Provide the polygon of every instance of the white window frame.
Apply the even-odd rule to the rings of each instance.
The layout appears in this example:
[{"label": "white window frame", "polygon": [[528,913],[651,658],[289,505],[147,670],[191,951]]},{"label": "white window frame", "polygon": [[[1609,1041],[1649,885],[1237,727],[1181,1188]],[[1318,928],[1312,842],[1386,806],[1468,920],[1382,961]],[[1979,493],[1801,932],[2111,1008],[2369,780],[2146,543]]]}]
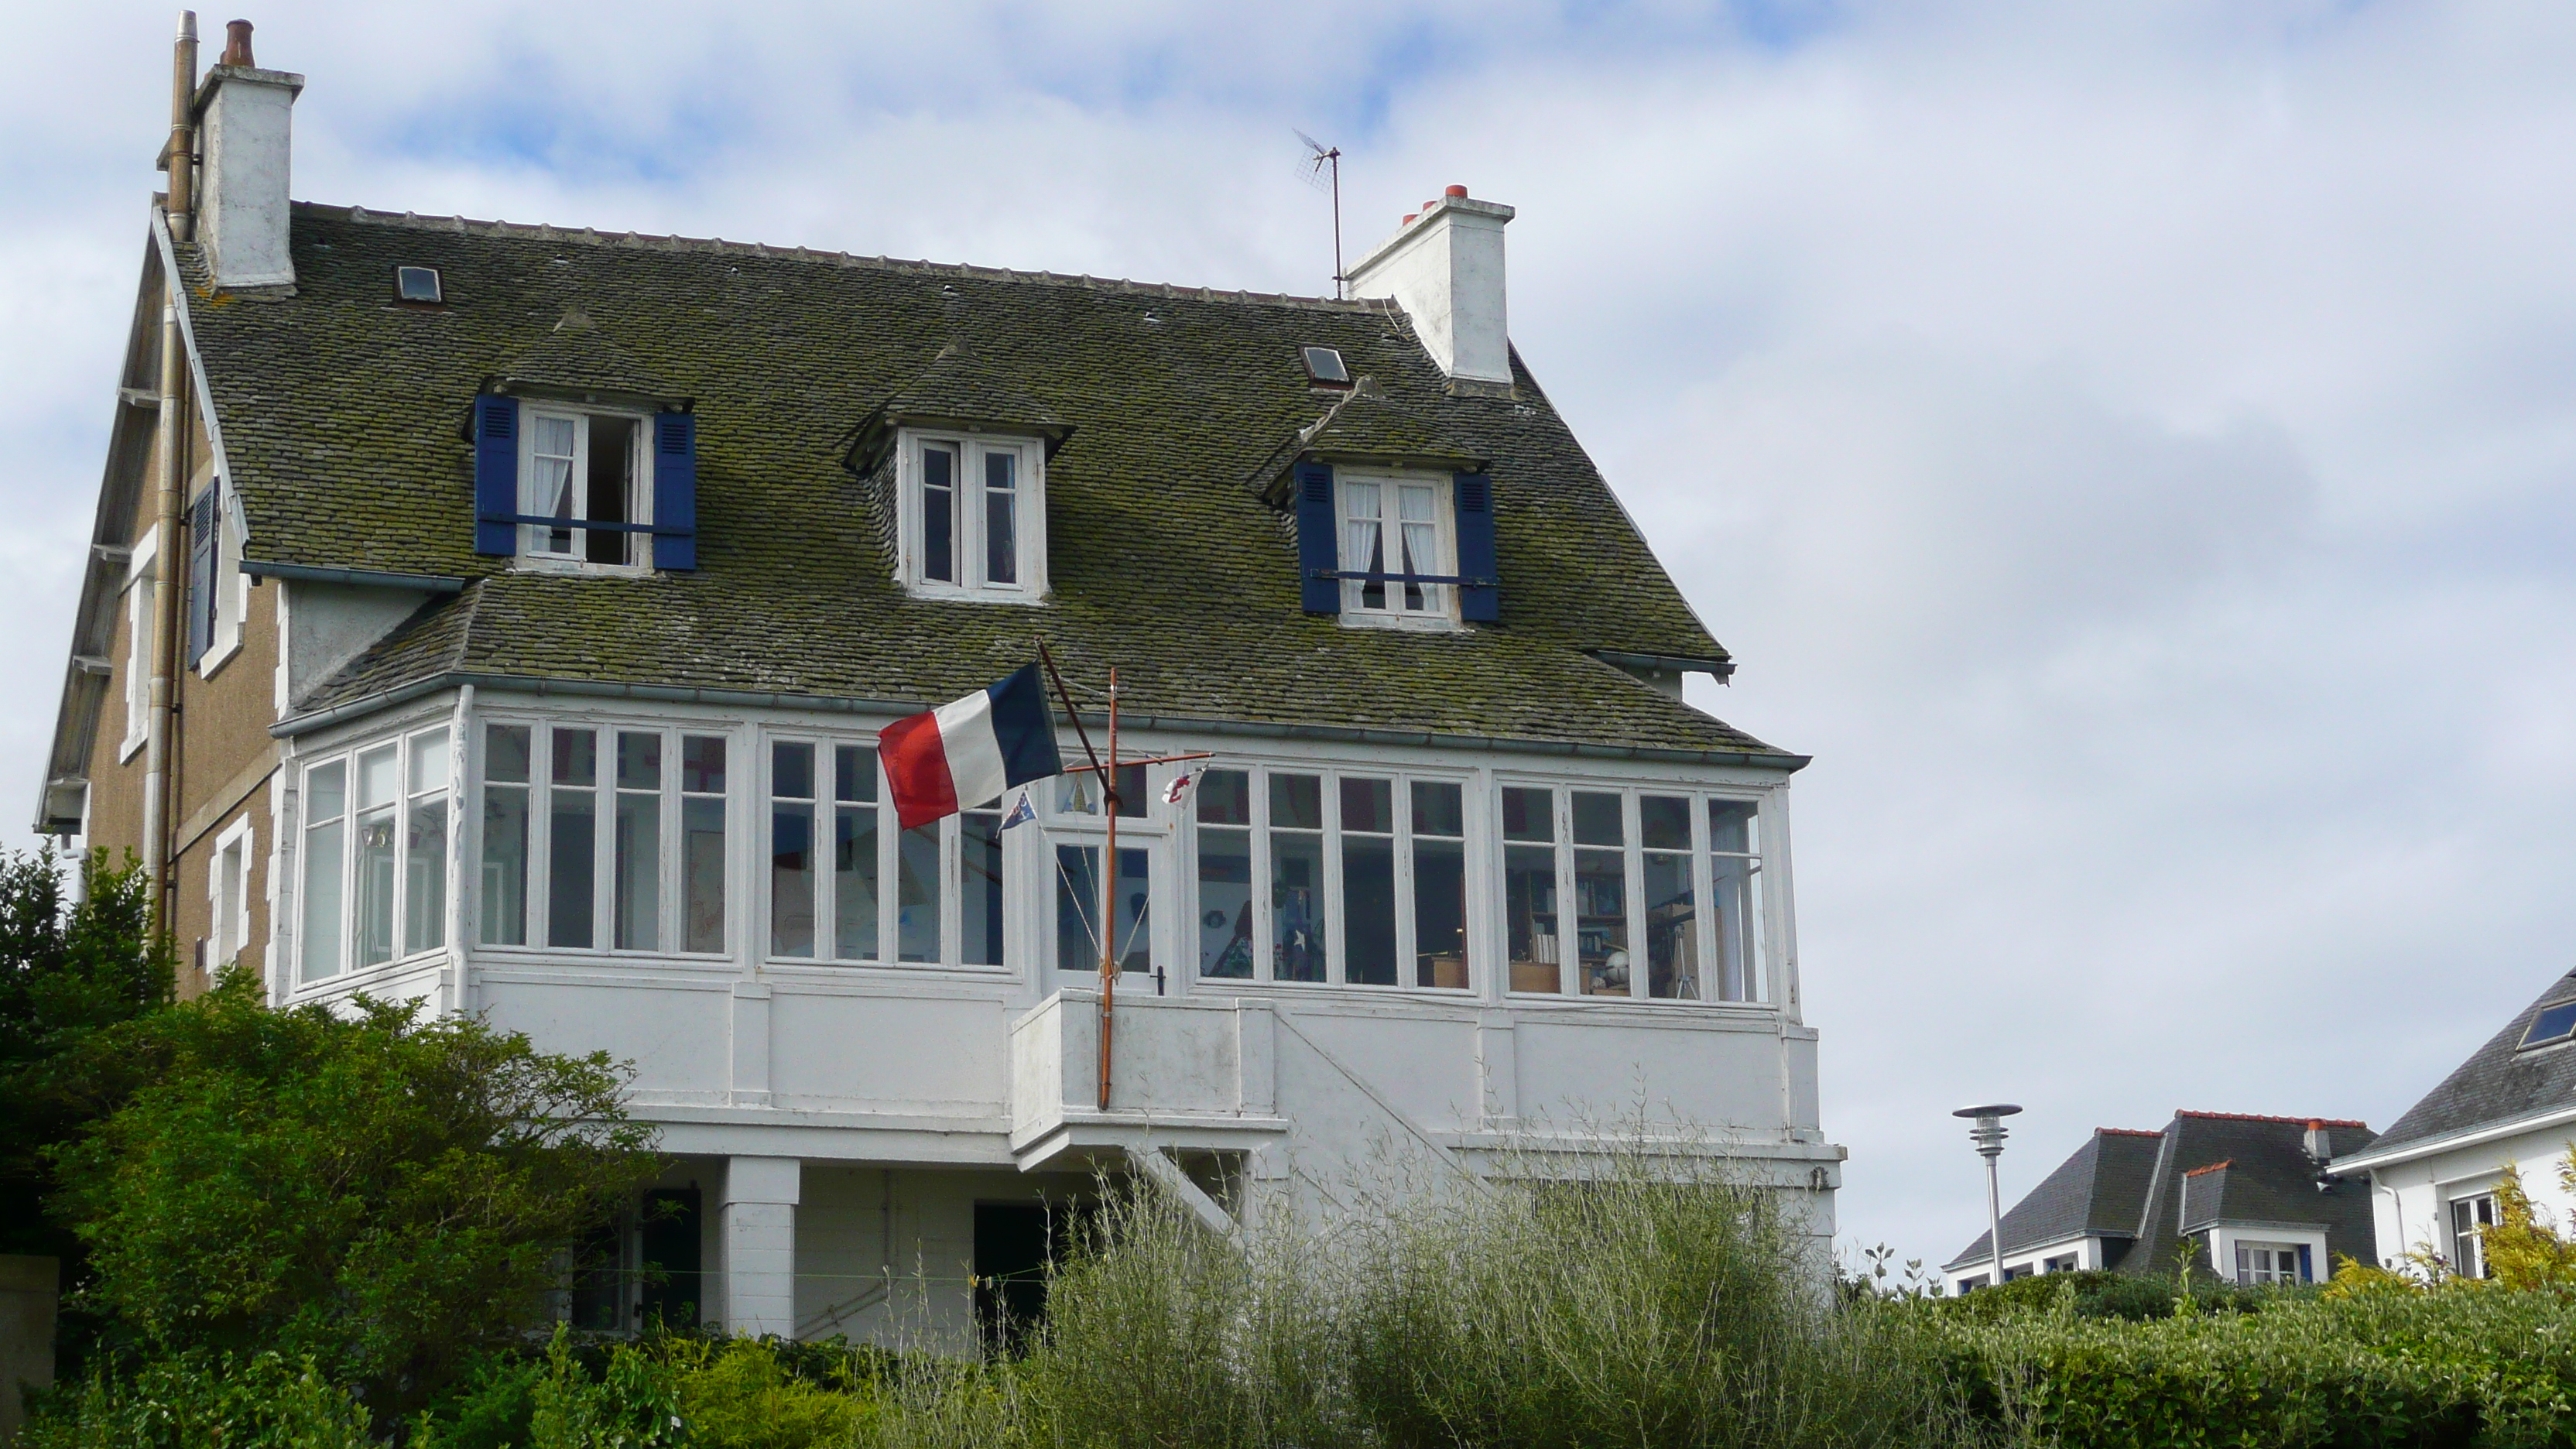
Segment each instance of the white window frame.
[{"label": "white window frame", "polygon": [[160,623],[156,603],[159,581],[156,528],[135,545],[129,556],[125,589],[127,646],[123,667],[127,728],[119,749],[120,763],[129,760],[147,742],[151,710],[150,687],[154,658],[153,642]]},{"label": "white window frame", "polygon": [[[2502,1219],[2495,1192],[2488,1190],[2449,1199],[2444,1204],[2444,1229],[2451,1248],[2452,1270],[2462,1278],[2483,1278],[2487,1276],[2483,1239],[2475,1229],[2499,1224]],[[2464,1208],[2471,1224],[2468,1233],[2460,1231]]]},{"label": "white window frame", "polygon": [[[1082,908],[1096,918],[1101,871],[1115,872],[1115,863],[1097,854],[1106,845],[1106,809],[1074,807],[1070,802],[1078,790],[1104,806],[1096,773],[1066,773],[1028,786],[1042,834],[1041,865],[1045,883],[1037,898],[1043,954],[1048,970],[1079,976],[1097,974],[1101,962],[1095,954],[1078,961],[1063,960],[1060,919],[1064,873],[1057,853],[1060,846],[1091,850],[1097,863]],[[1166,845],[1177,837],[1175,807],[1161,798],[1171,776],[1169,766],[1141,766],[1146,778],[1144,815],[1118,815],[1119,851],[1142,851],[1147,857],[1147,914],[1142,937],[1148,963],[1143,970],[1123,972],[1130,977],[1163,972],[1167,980],[1175,974],[1164,940],[1176,896],[1177,868]],[[1093,922],[1093,950],[1097,950],[1099,926]],[[1016,790],[1005,797],[1004,809],[1017,799]]]},{"label": "white window frame", "polygon": [[[576,425],[571,481],[572,520],[587,519],[592,420],[600,417],[632,422],[629,465],[630,524],[649,525],[653,520],[655,456],[651,444],[655,417],[640,411],[607,407],[563,405],[525,398],[520,405],[516,510],[523,515],[538,514],[532,491],[536,484],[536,448],[539,418],[568,419]],[[625,563],[592,562],[588,557],[589,530],[571,525],[570,552],[557,553],[539,546],[542,538],[558,530],[539,524],[518,524],[517,566],[529,570],[638,577],[652,573],[652,533],[623,531]]]},{"label": "white window frame", "polygon": [[[459,816],[452,721],[441,719],[422,723],[397,735],[373,738],[315,756],[299,765],[297,879],[294,983],[298,989],[318,988],[346,978],[383,972],[446,953],[449,948],[451,861],[458,844]],[[388,956],[380,961],[358,964],[359,839],[358,818],[363,808],[358,798],[360,761],[393,750],[393,856],[391,892],[386,904],[390,932]],[[338,849],[339,906],[332,926],[336,948],[335,968],[325,975],[308,975],[313,943],[309,908],[316,857],[313,850],[312,779],[317,772],[337,767],[344,772]],[[433,940],[416,946],[409,941],[410,887],[413,875],[409,825],[415,808],[443,798],[446,811],[445,831],[433,867],[441,886]],[[444,779],[438,784],[415,790],[416,758],[427,762],[433,751]]]},{"label": "white window frame", "polygon": [[249,887],[255,840],[253,817],[245,813],[217,835],[209,865],[208,884],[210,908],[210,924],[207,968],[210,973],[236,959],[249,942]]},{"label": "white window frame", "polygon": [[[1634,1002],[1657,1005],[1777,1006],[1782,954],[1772,910],[1772,874],[1763,864],[1777,830],[1774,792],[1729,790],[1660,783],[1616,783],[1500,775],[1488,812],[1498,949],[1507,994],[1517,1001]],[[1580,949],[1565,948],[1567,909],[1578,901],[1575,852],[1613,848],[1574,843],[1571,800],[1574,793],[1616,795],[1621,799],[1628,979],[1626,992],[1581,993]],[[1652,996],[1647,931],[1641,801],[1646,795],[1689,801],[1692,885],[1695,897],[1699,997]],[[1553,992],[1510,990],[1508,852],[1514,848],[1542,848],[1540,841],[1505,840],[1501,791],[1507,789],[1552,791],[1552,849],[1555,855],[1558,988]],[[1724,943],[1720,940],[1716,864],[1719,859],[1751,861],[1752,886],[1746,905],[1756,958],[1744,962],[1741,996],[1726,996]],[[1717,851],[1709,818],[1712,802],[1755,806],[1753,852]]]},{"label": "white window frame", "polygon": [[[2272,1284],[2294,1284],[2307,1281],[2300,1276],[2299,1260],[2304,1245],[2274,1240],[2240,1239],[2232,1243],[2236,1261],[2232,1268],[2235,1281],[2243,1285]],[[2271,1260],[2268,1266],[2258,1266],[2252,1256],[2259,1253],[2267,1255]]]},{"label": "white window frame", "polygon": [[[1420,572],[1453,577],[1458,573],[1453,479],[1448,474],[1336,468],[1334,514],[1337,567],[1345,572],[1365,568],[1366,560],[1349,556],[1355,497],[1360,486],[1379,488],[1380,554],[1387,554],[1388,529],[1401,530],[1397,488],[1428,487],[1432,500],[1435,562]],[[1459,591],[1455,585],[1423,585],[1423,610],[1407,610],[1400,605],[1402,584],[1384,585],[1385,604],[1373,608],[1364,603],[1368,582],[1346,577],[1341,582],[1341,620],[1368,627],[1438,630],[1460,628]]]},{"label": "white window frame", "polygon": [[[1045,448],[1041,439],[968,430],[904,429],[899,432],[897,451],[899,583],[917,597],[1028,604],[1040,603],[1049,591],[1047,559]],[[998,583],[984,578],[986,515],[983,497],[984,457],[999,451],[1015,455],[1014,505],[1016,582]],[[954,448],[960,461],[952,498],[952,545],[956,551],[955,580],[932,579],[925,565],[924,451],[932,447]]]},{"label": "white window frame", "polygon": [[[1008,850],[1000,888],[1003,893],[1001,961],[965,961],[965,834],[970,818],[992,817],[997,825],[1019,792],[1007,790],[1000,801],[976,804],[937,822],[938,878],[933,888],[937,919],[937,948],[931,960],[901,959],[900,876],[903,832],[876,738],[792,730],[762,730],[759,735],[759,802],[755,856],[759,881],[756,929],[762,960],[775,967],[815,967],[841,971],[878,968],[902,972],[957,971],[986,977],[1010,971],[1012,922]],[[777,745],[809,745],[814,753],[812,861],[814,913],[812,954],[782,954],[775,949],[774,811],[778,803],[798,800],[776,794]],[[839,956],[837,933],[837,811],[874,809],[878,897],[874,957]],[[875,781],[874,801],[837,801],[837,749],[864,750]],[[1047,781],[1028,787],[1041,791]]]},{"label": "white window frame", "polygon": [[[1228,759],[1214,768],[1246,772],[1251,793],[1250,824],[1247,828],[1250,839],[1253,973],[1249,978],[1201,975],[1200,936],[1198,787],[1187,792],[1178,811],[1188,849],[1177,852],[1173,872],[1186,889],[1187,917],[1178,934],[1192,979],[1211,990],[1330,989],[1460,1000],[1482,995],[1489,966],[1475,959],[1475,844],[1483,812],[1474,776],[1466,771],[1348,766],[1324,762],[1277,763]],[[1275,828],[1270,816],[1271,778],[1284,775],[1318,779],[1321,817],[1324,977],[1320,982],[1285,979],[1276,974]],[[1365,832],[1368,838],[1389,840],[1394,853],[1395,983],[1366,983],[1350,981],[1345,890],[1345,838],[1340,786],[1345,778],[1389,783],[1392,833]],[[1462,835],[1429,837],[1459,843],[1462,860],[1462,925],[1469,935],[1466,983],[1456,987],[1416,984],[1422,956],[1417,939],[1416,854],[1411,791],[1416,783],[1456,786],[1460,793]],[[1171,810],[1155,789],[1157,810]],[[1157,898],[1182,898],[1183,892],[1171,890]],[[1122,838],[1131,825],[1122,818]]]},{"label": "white window frame", "polygon": [[[736,802],[741,790],[746,733],[733,724],[552,716],[477,711],[472,746],[474,836],[471,875],[478,884],[469,929],[479,951],[701,961],[728,958],[737,933],[745,929],[735,879],[743,826]],[[590,732],[594,738],[593,806],[590,945],[552,945],[552,737],[557,729]],[[657,819],[655,946],[649,948],[617,946],[616,811],[620,792],[616,775],[618,736],[655,735],[661,740]],[[494,727],[526,729],[530,734],[529,780],[504,786],[525,791],[526,835],[522,887],[522,939],[518,942],[492,941],[485,877],[489,734]],[[708,950],[687,950],[686,812],[690,800],[722,800],[725,838],[722,871],[724,922],[720,941]],[[723,793],[685,790],[684,742],[691,737],[721,739],[726,750]]]}]

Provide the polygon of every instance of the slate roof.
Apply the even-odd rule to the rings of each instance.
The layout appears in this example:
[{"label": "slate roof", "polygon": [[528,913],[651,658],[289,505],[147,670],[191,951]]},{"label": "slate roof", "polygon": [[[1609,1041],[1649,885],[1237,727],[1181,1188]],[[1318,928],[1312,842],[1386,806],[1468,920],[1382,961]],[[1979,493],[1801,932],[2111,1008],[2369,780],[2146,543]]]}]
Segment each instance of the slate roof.
[{"label": "slate roof", "polygon": [[2546,1005],[2576,998],[2576,972],[2553,980],[2497,1034],[2370,1144],[2371,1155],[2442,1139],[2491,1124],[2508,1122],[2552,1109],[2576,1105],[2576,1048],[2561,1046],[2522,1052],[2516,1050],[2533,1017]]},{"label": "slate roof", "polygon": [[[2098,1129],[2080,1148],[2005,1213],[2001,1223],[2006,1254],[2081,1236],[2125,1237],[2133,1233],[2161,1140],[2160,1134],[2119,1129]],[[1944,1268],[1953,1270],[1990,1259],[1987,1234],[1983,1232]]]},{"label": "slate roof", "polygon": [[[292,210],[293,296],[212,294],[190,249],[190,317],[248,527],[247,564],[462,578],[292,711],[352,706],[445,676],[505,676],[582,685],[905,703],[951,699],[1026,661],[1043,635],[1068,669],[1095,679],[1113,662],[1139,715],[1491,740],[1543,749],[1650,750],[1804,763],[1656,691],[1593,653],[1727,662],[1520,360],[1512,397],[1453,396],[1392,304],[1253,296],[747,246],[374,214],[299,203]],[[511,370],[693,400],[699,420],[699,569],[638,579],[521,574],[471,551],[471,459],[462,424],[477,388]],[[1444,635],[1350,628],[1299,611],[1293,520],[1260,496],[1253,476],[1341,403],[1336,443],[1492,461],[1502,622]],[[848,464],[869,417],[897,400],[912,408],[977,407],[1066,430],[1047,475],[1052,601],[1041,607],[911,599],[894,584],[873,493]],[[1367,390],[1312,389],[1298,350],[1335,346]],[[444,306],[399,305],[391,294],[397,264],[439,268]]]},{"label": "slate roof", "polygon": [[[2086,1144],[2003,1216],[2006,1254],[2083,1235],[2130,1243],[2113,1262],[2114,1270],[2131,1274],[2172,1272],[2174,1239],[2213,1224],[2306,1224],[2324,1228],[2329,1252],[2372,1262],[2375,1254],[2368,1184],[2352,1179],[2320,1193],[2304,1141],[2309,1119],[2184,1111],[2157,1134],[2100,1128]],[[2330,1155],[2359,1150],[2372,1136],[2362,1122],[2327,1122]],[[1946,1272],[1972,1268],[1991,1256],[1984,1232],[1944,1266]]]},{"label": "slate roof", "polygon": [[[2307,1119],[2180,1111],[2169,1125],[2140,1216],[2135,1248],[2116,1265],[2116,1271],[2144,1276],[2174,1272],[2176,1239],[2216,1223],[2303,1225],[2325,1230],[2327,1261],[2314,1266],[2320,1277],[2331,1272],[2334,1259],[2345,1254],[2365,1263],[2377,1261],[2368,1181],[2343,1178],[2323,1192],[2316,1185],[2316,1165],[2306,1153]],[[2328,1121],[2328,1156],[2361,1149],[2373,1136],[2363,1123]],[[2195,1171],[2224,1163],[2223,1170],[2192,1176]],[[2232,1278],[2233,1264],[2216,1265]]]}]

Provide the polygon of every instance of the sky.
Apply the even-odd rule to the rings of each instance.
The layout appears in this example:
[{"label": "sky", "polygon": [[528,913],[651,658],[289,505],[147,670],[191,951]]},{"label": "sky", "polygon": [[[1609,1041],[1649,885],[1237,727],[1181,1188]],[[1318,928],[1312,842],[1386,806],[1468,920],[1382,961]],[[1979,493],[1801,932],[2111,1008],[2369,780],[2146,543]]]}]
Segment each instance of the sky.
[{"label": "sky", "polygon": [[[2391,1121],[2576,959],[2576,265],[2576,8],[2468,3],[1664,3],[946,4],[268,4],[254,12],[260,63],[309,77],[296,111],[295,194],[316,201],[1306,294],[1330,288],[1330,203],[1300,176],[1297,128],[1341,146],[1351,255],[1450,182],[1508,204],[1512,337],[1740,671],[1693,702],[1813,761],[1792,790],[1805,1014],[1821,1032],[1824,1125],[1845,1146],[1844,1241],[1941,1262],[1982,1228],[1981,1168],[1951,1107],[2000,1098],[2026,1105],[2002,1162],[2008,1201],[2103,1126],[2159,1127],[2176,1108]],[[14,67],[0,99],[0,373],[1,669],[34,683],[0,711],[1,844],[27,845],[167,117],[169,8],[13,6]]]}]

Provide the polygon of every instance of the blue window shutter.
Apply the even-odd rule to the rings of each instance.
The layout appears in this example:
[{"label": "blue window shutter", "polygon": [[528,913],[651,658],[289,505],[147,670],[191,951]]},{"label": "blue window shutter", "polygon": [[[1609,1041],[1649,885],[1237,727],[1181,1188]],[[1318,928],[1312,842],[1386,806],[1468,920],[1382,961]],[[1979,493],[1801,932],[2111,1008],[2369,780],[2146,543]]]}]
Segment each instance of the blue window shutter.
[{"label": "blue window shutter", "polygon": [[216,575],[219,486],[210,485],[190,507],[186,611],[189,665],[195,666],[212,646],[217,609]]},{"label": "blue window shutter", "polygon": [[2298,1246],[2299,1280],[2303,1283],[2315,1282],[2311,1257],[2311,1245],[2302,1244]]},{"label": "blue window shutter", "polygon": [[695,569],[697,561],[696,458],[694,414],[667,411],[656,416],[654,450],[653,552],[655,568],[669,570]]},{"label": "blue window shutter", "polygon": [[1302,608],[1308,613],[1339,614],[1342,594],[1340,580],[1316,575],[1337,569],[1337,526],[1332,468],[1322,463],[1301,462],[1294,466]]},{"label": "blue window shutter", "polygon": [[[1496,538],[1490,474],[1460,473],[1453,476],[1453,497],[1456,525],[1458,569],[1462,578],[1497,580]],[[1499,617],[1499,587],[1493,582],[1461,586],[1461,617],[1470,622],[1497,622]]]},{"label": "blue window shutter", "polygon": [[508,520],[519,512],[517,421],[519,410],[516,398],[489,394],[476,397],[474,416],[475,464],[475,553],[508,556],[517,553],[518,527]]}]

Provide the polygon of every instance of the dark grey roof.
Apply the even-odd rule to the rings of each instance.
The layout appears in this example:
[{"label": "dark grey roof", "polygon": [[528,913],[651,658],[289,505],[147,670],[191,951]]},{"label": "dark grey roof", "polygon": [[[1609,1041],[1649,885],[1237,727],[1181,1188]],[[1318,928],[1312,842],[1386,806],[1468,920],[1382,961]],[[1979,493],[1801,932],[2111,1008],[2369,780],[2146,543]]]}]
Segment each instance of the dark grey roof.
[{"label": "dark grey roof", "polygon": [[[1587,653],[1726,661],[1519,359],[1512,396],[1454,395],[1391,304],[1252,296],[734,245],[392,217],[298,203],[293,212],[294,296],[213,296],[191,251],[191,319],[248,526],[249,563],[464,579],[295,709],[353,706],[447,677],[518,678],[578,685],[909,702],[952,698],[1026,661],[1043,635],[1066,666],[1095,679],[1114,662],[1138,715],[1487,740],[1537,749],[1640,749],[1802,764]],[[694,402],[699,436],[699,569],[636,579],[521,574],[472,551],[471,455],[460,426],[477,387],[512,368],[643,384]],[[1351,628],[1301,612],[1292,521],[1247,481],[1345,397],[1309,387],[1300,346],[1336,347],[1373,394],[1334,420],[1335,444],[1492,461],[1502,621],[1445,635]],[[869,416],[891,401],[1004,410],[1069,430],[1047,474],[1052,600],[1041,608],[911,598],[893,582],[877,494],[846,465]],[[395,264],[439,267],[446,304],[404,307],[388,294]]]},{"label": "dark grey roof", "polygon": [[2576,998],[2576,973],[2555,979],[2495,1036],[2392,1124],[2371,1146],[2373,1153],[2423,1143],[2561,1107],[2576,1106],[2576,1047],[2558,1046],[2525,1053],[2516,1050],[2525,1031],[2543,1006]]},{"label": "dark grey roof", "polygon": [[[2327,1232],[2329,1256],[2344,1252],[2368,1262],[2374,1255],[2368,1185],[2346,1182],[2319,1193],[2304,1139],[2309,1120],[2179,1111],[2160,1134],[2104,1128],[2005,1214],[2002,1226],[2006,1254],[2083,1235],[2136,1242],[2113,1266],[2126,1273],[2171,1271],[2173,1239],[2212,1223],[2314,1224]],[[2328,1122],[2330,1152],[2354,1151],[2371,1139],[2367,1126],[2356,1122]],[[1986,1234],[1982,1234],[1944,1266],[1946,1272],[1972,1268],[1989,1257]]]},{"label": "dark grey roof", "polygon": [[[2116,1264],[2116,1271],[2133,1274],[2171,1273],[2176,1265],[2175,1244],[2184,1233],[2216,1224],[2294,1225],[2320,1228],[2325,1232],[2328,1263],[2315,1266],[2322,1277],[2338,1255],[2375,1262],[2375,1241],[2368,1182],[2348,1178],[2321,1192],[2316,1183],[2316,1165],[2305,1149],[2309,1119],[2179,1111],[2166,1130],[2135,1234],[2136,1246]],[[2357,1150],[2372,1139],[2368,1128],[2359,1122],[2327,1121],[2328,1155]]]},{"label": "dark grey roof", "polygon": [[[2006,1253],[2087,1235],[2123,1237],[2133,1233],[2161,1138],[2158,1134],[2117,1129],[2099,1129],[2061,1165],[2006,1212],[2001,1222]],[[1982,1232],[1944,1268],[1970,1267],[1990,1257],[1987,1234]]]}]

